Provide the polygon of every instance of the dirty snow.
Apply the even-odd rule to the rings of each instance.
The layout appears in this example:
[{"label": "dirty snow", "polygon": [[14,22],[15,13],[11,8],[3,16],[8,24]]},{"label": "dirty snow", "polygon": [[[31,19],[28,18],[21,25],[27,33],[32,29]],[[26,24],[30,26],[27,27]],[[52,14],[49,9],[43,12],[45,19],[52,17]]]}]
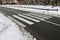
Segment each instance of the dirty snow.
[{"label": "dirty snow", "polygon": [[[52,8],[52,6],[47,5],[49,6],[37,5],[0,5],[0,6],[10,8],[19,10],[32,12],[39,13],[40,13],[53,16],[60,17],[60,6],[54,7]],[[33,8],[37,8],[49,9],[58,9],[58,11],[51,11],[43,10],[33,9]],[[31,9],[29,8],[24,8],[26,7],[34,7],[32,8]]]},{"label": "dirty snow", "polygon": [[9,19],[6,17],[1,13],[0,14],[0,40],[35,40],[37,39],[32,37],[34,36],[30,35],[31,34],[27,32],[22,28],[17,25]]}]

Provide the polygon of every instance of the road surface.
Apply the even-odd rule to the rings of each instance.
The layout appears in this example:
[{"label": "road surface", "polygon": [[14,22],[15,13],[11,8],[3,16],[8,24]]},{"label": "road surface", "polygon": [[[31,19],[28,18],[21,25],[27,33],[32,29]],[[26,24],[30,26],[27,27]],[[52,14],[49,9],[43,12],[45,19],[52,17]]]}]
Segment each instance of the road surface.
[{"label": "road surface", "polygon": [[37,40],[60,40],[60,18],[48,15],[37,13],[24,12],[24,11],[12,9],[1,7],[0,6],[0,11],[4,13],[5,17],[6,16],[19,25],[23,27],[24,27],[24,29],[31,33],[33,36],[37,38]]}]

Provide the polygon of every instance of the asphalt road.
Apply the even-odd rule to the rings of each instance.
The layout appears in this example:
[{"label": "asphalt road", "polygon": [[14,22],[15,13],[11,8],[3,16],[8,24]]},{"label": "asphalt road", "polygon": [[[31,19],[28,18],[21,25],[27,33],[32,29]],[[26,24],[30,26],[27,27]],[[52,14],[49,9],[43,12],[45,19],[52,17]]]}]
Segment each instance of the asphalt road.
[{"label": "asphalt road", "polygon": [[[49,16],[50,15],[40,14],[40,13],[30,13],[30,12],[25,12],[20,10],[14,10],[15,9],[3,8],[3,7],[0,7],[0,11],[3,12],[5,15],[6,16],[15,22],[14,22],[22,26],[24,26],[24,29],[26,29],[28,32],[30,32],[32,35],[37,38],[37,40],[60,40],[60,18],[57,17]],[[22,24],[24,24],[22,25]],[[24,25],[25,25],[25,26]]]}]

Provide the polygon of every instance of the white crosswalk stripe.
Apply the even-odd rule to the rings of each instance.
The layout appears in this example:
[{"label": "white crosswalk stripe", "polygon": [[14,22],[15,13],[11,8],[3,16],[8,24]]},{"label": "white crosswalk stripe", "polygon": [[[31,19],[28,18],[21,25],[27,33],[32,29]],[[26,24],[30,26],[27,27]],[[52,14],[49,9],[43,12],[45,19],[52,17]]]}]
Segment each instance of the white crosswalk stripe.
[{"label": "white crosswalk stripe", "polygon": [[27,14],[29,15],[41,18],[48,19],[50,19],[45,17],[34,15],[36,14]]},{"label": "white crosswalk stripe", "polygon": [[33,16],[26,14],[22,14],[28,16],[38,19],[41,19],[39,20],[44,21],[48,23],[54,24],[55,25],[60,26],[60,25],[52,22],[46,20],[42,18],[40,18]]},{"label": "white crosswalk stripe", "polygon": [[[51,18],[53,18],[51,16],[41,15],[42,17]],[[40,16],[39,14],[38,16]]]},{"label": "white crosswalk stripe", "polygon": [[13,17],[14,17],[30,25],[35,24],[32,22],[27,20],[16,15],[13,15]]},{"label": "white crosswalk stripe", "polygon": [[45,19],[49,19],[51,18],[39,16],[34,14],[28,14],[30,15],[40,17]]},{"label": "white crosswalk stripe", "polygon": [[22,14],[24,15],[35,18],[41,20],[46,20],[38,17],[37,17],[26,14]]},{"label": "white crosswalk stripe", "polygon": [[26,25],[25,25],[19,21],[18,21],[12,17],[10,16],[7,17],[9,18],[16,23],[22,27],[26,27]]},{"label": "white crosswalk stripe", "polygon": [[38,13],[40,14],[36,13],[36,15],[34,12],[35,15],[42,16],[50,17],[51,19],[51,16],[43,14]]},{"label": "white crosswalk stripe", "polygon": [[[32,15],[28,15],[28,14],[18,14],[18,16],[17,15],[12,15],[14,17],[8,16],[8,18],[9,18],[21,26],[23,27],[26,27],[26,25],[24,25],[24,23],[19,22],[22,21],[30,25],[34,24],[34,22],[32,22],[21,17],[19,15],[24,15],[24,17],[31,17],[31,18],[39,19],[39,21],[43,21],[54,25],[60,26],[59,24],[52,22],[46,20],[42,18],[39,18],[40,17],[32,16]],[[17,19],[14,18],[17,18]],[[20,20],[20,21],[17,21]],[[19,19],[17,20],[17,19]]]},{"label": "white crosswalk stripe", "polygon": [[41,22],[39,20],[29,17],[25,16],[21,14],[17,14],[20,16],[28,19],[36,22]]},{"label": "white crosswalk stripe", "polygon": [[[48,15],[37,13],[33,13],[36,15],[44,17],[52,18],[53,17]],[[32,13],[30,13],[28,14],[32,14]]]},{"label": "white crosswalk stripe", "polygon": [[[38,14],[38,16],[40,16],[48,18],[53,18],[51,16],[45,15]],[[37,15],[37,14],[36,13],[36,15]]]},{"label": "white crosswalk stripe", "polygon": [[[51,16],[42,14],[38,13],[33,13],[34,14],[40,16],[48,18],[53,18]],[[32,13],[28,13],[28,14],[32,14]]]}]

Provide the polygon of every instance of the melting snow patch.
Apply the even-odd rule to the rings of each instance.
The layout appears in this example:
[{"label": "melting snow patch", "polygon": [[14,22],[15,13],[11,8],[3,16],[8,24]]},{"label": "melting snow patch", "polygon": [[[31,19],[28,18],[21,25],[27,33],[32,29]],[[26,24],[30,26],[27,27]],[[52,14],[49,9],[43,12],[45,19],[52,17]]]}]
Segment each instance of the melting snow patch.
[{"label": "melting snow patch", "polygon": [[18,25],[17,25],[9,19],[2,14],[0,12],[0,40],[35,40],[37,39],[32,37],[34,36],[30,35],[30,33],[29,33],[23,30],[25,29],[18,27]]}]

